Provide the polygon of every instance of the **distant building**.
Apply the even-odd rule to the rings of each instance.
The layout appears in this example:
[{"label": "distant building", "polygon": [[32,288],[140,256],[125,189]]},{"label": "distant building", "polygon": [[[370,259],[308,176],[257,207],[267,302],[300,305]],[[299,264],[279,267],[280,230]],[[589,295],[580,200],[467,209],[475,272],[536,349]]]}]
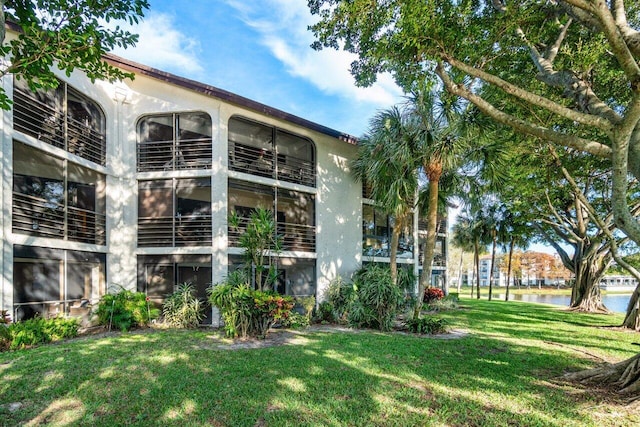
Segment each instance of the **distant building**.
[{"label": "distant building", "polygon": [[632,276],[628,275],[605,275],[600,281],[600,289],[608,291],[634,291],[638,285],[638,280]]}]

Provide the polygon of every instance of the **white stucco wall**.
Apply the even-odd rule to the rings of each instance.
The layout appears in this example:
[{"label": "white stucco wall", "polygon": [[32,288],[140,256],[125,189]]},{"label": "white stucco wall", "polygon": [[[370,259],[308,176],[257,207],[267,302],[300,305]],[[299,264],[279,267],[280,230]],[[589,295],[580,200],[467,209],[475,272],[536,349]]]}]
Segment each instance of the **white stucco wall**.
[{"label": "white stucco wall", "polygon": [[[211,254],[213,258],[212,284],[223,280],[227,272],[227,177],[238,175],[228,171],[228,154],[227,129],[229,118],[236,115],[271,125],[310,139],[315,144],[317,163],[317,188],[313,188],[282,182],[276,183],[288,189],[309,192],[316,196],[317,253],[290,253],[285,256],[316,258],[317,295],[321,297],[329,282],[338,276],[347,277],[360,266],[362,238],[361,223],[361,186],[349,175],[348,162],[356,154],[356,146],[301,126],[144,76],[138,76],[135,80],[114,84],[99,82],[92,84],[82,73],[76,72],[69,79],[60,72],[59,77],[98,103],[106,114],[107,158],[105,167],[96,167],[87,161],[29,137],[19,137],[20,140],[55,155],[92,168],[106,175],[107,187],[107,245],[103,246],[11,234],[12,145],[13,135],[11,112],[3,112],[0,134],[2,149],[0,161],[0,171],[3,181],[0,197],[3,211],[0,228],[3,245],[0,255],[0,263],[2,267],[0,309],[12,309],[13,244],[20,244],[107,253],[107,286],[116,284],[132,290],[136,288],[138,255],[189,254]],[[212,178],[212,207],[213,241],[210,247],[168,248],[137,248],[137,191],[139,179],[206,177]],[[213,161],[211,170],[193,170],[136,173],[136,126],[139,119],[147,114],[185,112],[204,111],[212,118]],[[12,83],[11,76],[6,76],[2,82],[7,92],[11,94]],[[253,182],[264,182],[266,178],[252,177]]]}]

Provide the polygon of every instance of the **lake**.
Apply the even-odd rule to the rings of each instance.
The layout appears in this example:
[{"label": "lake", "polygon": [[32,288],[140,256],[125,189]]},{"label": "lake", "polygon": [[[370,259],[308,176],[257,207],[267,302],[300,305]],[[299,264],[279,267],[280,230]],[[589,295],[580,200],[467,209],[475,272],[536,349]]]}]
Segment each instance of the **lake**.
[{"label": "lake", "polygon": [[[509,294],[509,300],[549,304],[567,307],[569,306],[570,299],[570,295],[550,295],[528,294]],[[631,294],[608,294],[602,296],[603,302],[608,309],[614,312],[621,313],[626,313],[626,309],[631,296]],[[504,299],[504,294],[494,294],[493,299]]]}]

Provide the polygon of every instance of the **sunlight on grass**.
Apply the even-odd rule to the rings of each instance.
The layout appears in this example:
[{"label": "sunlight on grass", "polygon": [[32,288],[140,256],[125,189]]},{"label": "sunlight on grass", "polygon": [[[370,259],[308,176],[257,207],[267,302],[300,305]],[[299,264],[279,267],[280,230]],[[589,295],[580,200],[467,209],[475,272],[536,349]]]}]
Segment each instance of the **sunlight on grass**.
[{"label": "sunlight on grass", "polygon": [[[315,426],[370,425],[481,426],[528,425],[555,426],[634,426],[640,423],[639,409],[603,399],[600,393],[557,380],[563,373],[595,365],[600,356],[614,362],[639,351],[630,343],[639,341],[638,334],[604,327],[616,318],[569,313],[533,304],[478,301],[464,301],[464,308],[440,314],[457,329],[467,329],[470,334],[460,339],[442,340],[405,334],[340,331],[302,331],[287,345],[257,349],[222,350],[212,340],[212,331],[159,330],[117,335],[106,338],[89,337],[48,346],[0,354],[0,425],[71,425],[112,426],[116,425],[217,426]],[[20,403],[19,407],[8,408],[10,403]]]}]

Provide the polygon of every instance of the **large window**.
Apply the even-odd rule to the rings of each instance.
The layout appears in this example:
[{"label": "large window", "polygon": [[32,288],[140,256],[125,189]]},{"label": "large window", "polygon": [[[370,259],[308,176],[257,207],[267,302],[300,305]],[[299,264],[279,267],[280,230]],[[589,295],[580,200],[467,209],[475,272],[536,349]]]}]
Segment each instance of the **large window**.
[{"label": "large window", "polygon": [[138,205],[138,245],[142,247],[157,246],[202,246],[211,245],[212,240],[211,193],[211,178],[198,178],[196,179],[173,179],[146,181],[139,182]]},{"label": "large window", "polygon": [[[300,259],[284,257],[275,257],[275,263],[277,270],[277,278],[274,288],[279,294],[300,297],[315,296],[316,292],[316,277],[315,260],[311,259]],[[233,271],[244,267],[244,259],[238,255],[231,255],[229,258],[229,271]]]},{"label": "large window", "polygon": [[163,114],[146,116],[138,122],[137,168],[138,172],[157,171],[167,171],[187,169],[210,169],[212,160],[212,123],[209,115],[202,112],[192,112],[188,113]]},{"label": "large window", "polygon": [[32,92],[24,81],[16,78],[14,82],[14,101],[13,114],[15,130],[32,136],[37,139],[104,166],[106,159],[105,121],[103,112],[95,102],[63,82],[55,89]]},{"label": "large window", "polygon": [[13,232],[17,233],[103,245],[105,241],[106,212],[105,203],[105,177],[101,174],[68,161],[50,155],[21,143],[14,142],[13,205]]},{"label": "large window", "polygon": [[211,324],[211,309],[208,303],[207,288],[211,285],[212,275],[212,257],[208,255],[151,255],[138,257],[138,278],[137,285],[138,291],[146,293],[153,302],[160,304],[170,295],[174,292],[179,284],[186,283],[192,284],[195,288],[197,297],[206,302],[205,317],[202,324]]},{"label": "large window", "polygon": [[229,120],[229,166],[231,170],[311,186],[315,186],[315,163],[313,143],[307,139],[276,128],[241,118],[234,117]]},{"label": "large window", "polygon": [[90,305],[97,302],[100,296],[104,294],[106,254],[75,251],[68,251],[37,247],[21,246],[15,245],[14,250],[14,317],[16,321],[29,319],[37,315],[44,317],[53,317],[61,314],[72,315],[82,315],[88,318]]},{"label": "large window", "polygon": [[249,220],[251,212],[260,207],[275,212],[275,220],[278,234],[282,237],[283,245],[283,250],[314,252],[316,239],[315,214],[315,200],[312,194],[287,190],[235,180],[229,180],[229,213],[235,212],[240,218],[241,225],[239,230],[229,229],[229,240],[231,246],[238,246],[239,238]]},{"label": "large window", "polygon": [[[390,257],[390,242],[394,223],[393,218],[371,205],[363,205],[363,255],[374,257]],[[413,243],[412,234],[410,228],[400,235],[398,247],[397,257],[413,259]]]}]

